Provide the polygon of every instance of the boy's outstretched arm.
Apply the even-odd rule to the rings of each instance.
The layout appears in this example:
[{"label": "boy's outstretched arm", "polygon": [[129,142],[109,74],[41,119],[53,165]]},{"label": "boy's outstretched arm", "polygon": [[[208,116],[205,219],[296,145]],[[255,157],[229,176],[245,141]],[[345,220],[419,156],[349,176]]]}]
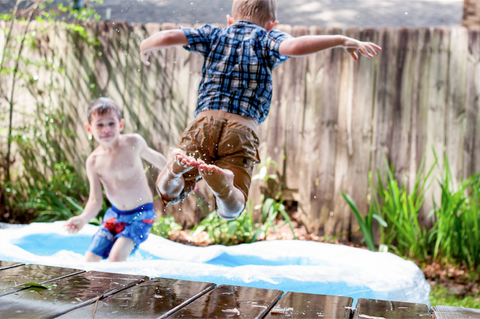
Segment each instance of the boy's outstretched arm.
[{"label": "boy's outstretched arm", "polygon": [[361,54],[370,58],[378,54],[376,51],[380,51],[382,47],[370,42],[364,42],[341,35],[312,35],[308,36],[304,36],[288,39],[281,43],[279,49],[279,54],[292,57],[309,55],[327,49],[338,47],[344,48],[352,57],[356,62],[358,59],[356,52],[357,51]]},{"label": "boy's outstretched arm", "polygon": [[95,158],[90,156],[86,162],[86,166],[87,176],[89,180],[90,189],[89,198],[85,207],[81,215],[70,218],[65,224],[66,230],[70,233],[76,233],[87,223],[96,216],[102,207],[103,201],[103,197],[100,179],[97,174],[94,170]]},{"label": "boy's outstretched arm", "polygon": [[166,31],[161,31],[154,34],[148,38],[142,41],[140,47],[141,59],[144,64],[148,66],[150,63],[148,60],[150,52],[164,49],[175,46],[184,45],[188,45],[188,41],[185,34],[182,30],[164,30]]},{"label": "boy's outstretched arm", "polygon": [[142,158],[152,164],[158,169],[161,171],[165,166],[167,164],[167,160],[165,156],[149,147],[143,137],[137,134],[135,134],[135,135],[137,139],[137,143],[136,144],[140,146],[140,154]]}]

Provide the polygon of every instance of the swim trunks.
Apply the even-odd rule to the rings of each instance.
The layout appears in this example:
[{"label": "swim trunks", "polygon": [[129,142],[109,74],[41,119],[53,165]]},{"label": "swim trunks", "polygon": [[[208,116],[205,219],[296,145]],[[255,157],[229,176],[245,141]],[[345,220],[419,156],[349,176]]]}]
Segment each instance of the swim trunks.
[{"label": "swim trunks", "polygon": [[[209,115],[205,116],[201,114],[192,122],[191,122],[183,133],[176,148],[183,150],[189,156],[200,159],[206,163],[215,165],[223,169],[227,169],[233,172],[234,176],[233,185],[240,190],[244,196],[246,204],[251,181],[254,165],[260,163],[260,159],[258,150],[259,144],[258,136],[253,129],[245,125],[229,119],[215,117]],[[185,183],[182,191],[176,199],[169,201],[163,199],[164,206],[180,202],[187,197],[189,193],[193,191],[196,183],[201,177],[197,168],[194,168],[183,174]]]},{"label": "swim trunks", "polygon": [[103,258],[108,258],[110,252],[117,238],[122,237],[130,238],[134,241],[135,246],[132,252],[133,253],[137,250],[138,246],[146,240],[155,219],[155,212],[153,209],[153,203],[147,203],[132,210],[126,211],[122,211],[113,206],[107,210],[104,216],[102,224],[96,234],[93,237],[89,249],[87,250]]}]

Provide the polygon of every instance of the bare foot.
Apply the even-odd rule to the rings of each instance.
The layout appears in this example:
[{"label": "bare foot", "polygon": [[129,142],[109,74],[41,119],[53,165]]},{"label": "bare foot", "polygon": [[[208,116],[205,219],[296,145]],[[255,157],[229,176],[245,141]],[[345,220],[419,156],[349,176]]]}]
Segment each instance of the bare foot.
[{"label": "bare foot", "polygon": [[209,165],[202,163],[198,166],[200,174],[206,183],[216,195],[227,195],[233,186],[234,174],[230,170],[222,169],[215,165]]},{"label": "bare foot", "polygon": [[245,199],[243,193],[233,185],[234,176],[233,172],[227,169],[222,169],[214,165],[209,165],[202,163],[198,166],[200,174],[206,183],[213,192],[215,194],[217,206],[218,207],[217,212],[218,216],[227,220],[232,220],[237,218],[242,212],[245,206]]},{"label": "bare foot", "polygon": [[170,173],[175,177],[179,177],[190,170],[197,166],[201,163],[204,163],[196,160],[192,157],[186,155],[185,152],[179,149],[175,149],[172,153],[171,157],[167,164],[168,169]]}]

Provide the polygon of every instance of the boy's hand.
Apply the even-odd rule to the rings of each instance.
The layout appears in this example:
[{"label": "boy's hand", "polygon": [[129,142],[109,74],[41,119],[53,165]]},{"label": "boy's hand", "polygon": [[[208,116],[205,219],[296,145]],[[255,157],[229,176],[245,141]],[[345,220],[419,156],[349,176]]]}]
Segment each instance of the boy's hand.
[{"label": "boy's hand", "polygon": [[370,58],[374,57],[378,53],[375,51],[381,51],[381,47],[371,42],[364,42],[356,40],[351,38],[345,37],[345,40],[343,45],[342,46],[352,57],[355,61],[358,61],[358,56],[356,52],[358,50],[359,53]]},{"label": "boy's hand", "polygon": [[148,61],[150,54],[148,50],[146,50],[147,43],[146,45],[146,40],[143,40],[140,46],[140,52],[141,60],[145,65],[149,66],[150,64],[150,62]]},{"label": "boy's hand", "polygon": [[84,217],[78,216],[76,216],[71,218],[63,225],[65,226],[68,233],[76,233],[88,222]]}]

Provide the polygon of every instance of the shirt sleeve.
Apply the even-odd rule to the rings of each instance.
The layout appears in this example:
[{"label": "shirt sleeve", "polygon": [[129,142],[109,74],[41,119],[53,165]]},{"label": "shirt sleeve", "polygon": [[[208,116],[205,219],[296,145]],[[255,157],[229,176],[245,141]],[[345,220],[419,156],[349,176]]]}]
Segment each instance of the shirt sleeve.
[{"label": "shirt sleeve", "polygon": [[272,30],[267,33],[266,38],[266,44],[268,57],[271,62],[272,68],[277,66],[286,61],[290,57],[279,54],[279,50],[280,44],[287,39],[293,38],[292,36],[284,32],[277,30]]},{"label": "shirt sleeve", "polygon": [[187,39],[189,44],[183,47],[189,51],[194,52],[204,55],[202,56],[207,56],[211,49],[211,41],[212,37],[217,33],[218,27],[213,27],[207,24],[199,28],[195,28],[179,27],[184,33]]}]

